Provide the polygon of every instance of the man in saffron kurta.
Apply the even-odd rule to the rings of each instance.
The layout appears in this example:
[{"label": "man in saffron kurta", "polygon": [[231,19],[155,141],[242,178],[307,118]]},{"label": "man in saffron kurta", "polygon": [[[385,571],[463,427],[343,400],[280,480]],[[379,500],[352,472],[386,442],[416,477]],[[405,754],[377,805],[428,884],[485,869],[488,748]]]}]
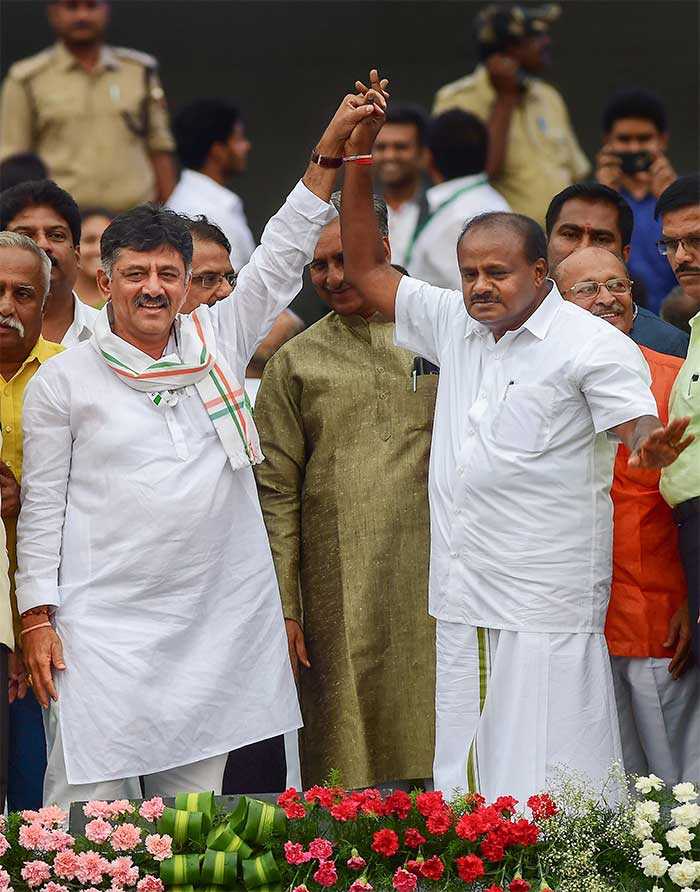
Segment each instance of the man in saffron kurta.
[{"label": "man in saffron kurta", "polygon": [[[301,661],[300,690],[304,728],[300,736],[303,786],[320,783],[336,768],[349,788],[423,780],[433,774],[434,624],[427,611],[429,533],[427,478],[437,375],[412,373],[415,355],[393,345],[394,326],[374,313],[344,280],[339,220],[323,229],[310,266],[311,283],[333,312],[280,348],[266,366],[254,411],[266,460],[255,472],[279,582],[293,663]],[[388,256],[388,229],[385,203],[375,198],[375,208]]]},{"label": "man in saffron kurta", "polygon": [[[672,785],[688,777],[700,777],[700,673],[688,663],[690,636],[687,606],[687,588],[679,553],[677,531],[671,510],[659,494],[660,471],[629,467],[629,450],[622,443],[618,448],[611,491],[613,503],[613,576],[605,631],[612,664],[626,771],[637,774],[656,774]],[[626,270],[621,260],[603,248],[586,248],[573,253],[557,267],[555,277],[564,296],[628,334],[633,322],[633,303]],[[662,423],[667,423],[670,394],[683,360],[639,345],[651,372],[651,388]]]}]

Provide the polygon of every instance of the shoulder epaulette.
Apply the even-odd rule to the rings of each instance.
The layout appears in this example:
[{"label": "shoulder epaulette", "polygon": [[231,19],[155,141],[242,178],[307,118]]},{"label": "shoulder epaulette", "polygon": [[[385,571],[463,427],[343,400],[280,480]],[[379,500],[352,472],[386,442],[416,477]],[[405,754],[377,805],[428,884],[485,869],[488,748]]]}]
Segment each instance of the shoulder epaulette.
[{"label": "shoulder epaulette", "polygon": [[13,64],[7,75],[17,80],[23,81],[31,78],[46,68],[50,63],[53,57],[54,47],[50,47],[35,55],[19,61]]},{"label": "shoulder epaulette", "polygon": [[159,66],[155,57],[149,54],[131,48],[113,47],[112,49],[119,59],[122,60],[135,63],[147,68],[155,69]]},{"label": "shoulder epaulette", "polygon": [[447,97],[451,95],[473,87],[475,78],[473,74],[469,74],[451,83],[445,85],[439,89],[437,94],[442,98]]}]

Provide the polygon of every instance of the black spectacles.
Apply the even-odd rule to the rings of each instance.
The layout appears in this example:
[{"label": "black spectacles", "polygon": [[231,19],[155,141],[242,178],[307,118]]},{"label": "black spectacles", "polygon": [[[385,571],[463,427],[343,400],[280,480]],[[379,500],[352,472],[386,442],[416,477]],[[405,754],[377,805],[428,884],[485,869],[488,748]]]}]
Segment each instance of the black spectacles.
[{"label": "black spectacles", "polygon": [[204,289],[212,289],[218,287],[224,279],[233,291],[237,281],[237,274],[234,272],[222,274],[218,273],[207,273],[192,276],[192,281]]},{"label": "black spectacles", "polygon": [[681,238],[662,238],[656,243],[659,253],[663,256],[670,254],[675,255],[678,249],[679,245],[683,245],[684,250],[690,253],[695,253],[700,252],[700,236],[696,235],[693,235]]}]

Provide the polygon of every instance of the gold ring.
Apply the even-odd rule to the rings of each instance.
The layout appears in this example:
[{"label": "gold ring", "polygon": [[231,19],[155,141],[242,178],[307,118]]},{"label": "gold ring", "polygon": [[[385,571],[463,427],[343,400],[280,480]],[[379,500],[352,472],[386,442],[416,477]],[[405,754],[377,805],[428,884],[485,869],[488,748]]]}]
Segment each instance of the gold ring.
[{"label": "gold ring", "polygon": [[32,676],[29,672],[26,675],[26,682],[29,687],[33,687],[33,681]]}]

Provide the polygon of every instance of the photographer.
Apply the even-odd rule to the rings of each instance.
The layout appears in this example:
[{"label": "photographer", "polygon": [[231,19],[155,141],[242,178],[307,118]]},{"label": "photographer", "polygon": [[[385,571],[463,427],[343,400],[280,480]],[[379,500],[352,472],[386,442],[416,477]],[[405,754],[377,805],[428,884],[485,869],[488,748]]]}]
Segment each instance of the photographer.
[{"label": "photographer", "polygon": [[663,298],[677,285],[664,258],[659,254],[656,244],[661,235],[661,224],[653,217],[656,199],[678,176],[665,154],[668,143],[668,134],[666,110],[660,99],[652,93],[635,89],[616,93],[603,111],[603,147],[596,158],[596,179],[601,183],[621,193],[633,210],[634,226],[629,263],[631,278],[644,288],[646,307],[658,315]]}]

